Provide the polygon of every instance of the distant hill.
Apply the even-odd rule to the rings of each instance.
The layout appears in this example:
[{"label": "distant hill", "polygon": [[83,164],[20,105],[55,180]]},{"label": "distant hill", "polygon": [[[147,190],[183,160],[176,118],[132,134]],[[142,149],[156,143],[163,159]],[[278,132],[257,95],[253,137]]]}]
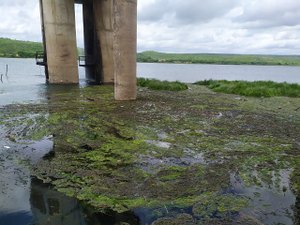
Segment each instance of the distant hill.
[{"label": "distant hill", "polygon": [[42,43],[36,42],[24,41],[14,40],[6,38],[0,38],[0,57],[5,57],[24,58],[31,58],[35,57],[35,53],[38,51],[43,51],[43,48]]},{"label": "distant hill", "polygon": [[[186,54],[166,53],[162,53],[154,51],[146,51],[137,54],[137,62],[162,63],[174,63],[197,64],[228,64],[239,65],[243,64],[252,65],[283,65],[300,66],[300,56],[293,56],[271,55],[248,55],[226,54]],[[42,43],[37,42],[14,40],[7,38],[0,38],[0,57],[23,58],[34,58],[37,51],[43,51]],[[78,54],[83,55],[85,51],[81,48],[78,48]]]},{"label": "distant hill", "polygon": [[138,62],[161,63],[184,63],[189,64],[187,63],[194,64],[221,64],[230,65],[228,64],[239,65],[245,64],[248,65],[283,65],[300,66],[300,56],[295,56],[273,55],[249,55],[227,54],[183,54],[167,53],[163,53],[152,51],[148,51],[139,53],[138,52],[137,59]]},{"label": "distant hill", "polygon": [[[7,38],[0,38],[0,57],[17,58],[34,58],[37,51],[43,51],[43,47],[42,43],[38,42],[25,41],[15,40]],[[84,49],[80,48],[78,48],[78,52],[79,56],[84,54]]]}]

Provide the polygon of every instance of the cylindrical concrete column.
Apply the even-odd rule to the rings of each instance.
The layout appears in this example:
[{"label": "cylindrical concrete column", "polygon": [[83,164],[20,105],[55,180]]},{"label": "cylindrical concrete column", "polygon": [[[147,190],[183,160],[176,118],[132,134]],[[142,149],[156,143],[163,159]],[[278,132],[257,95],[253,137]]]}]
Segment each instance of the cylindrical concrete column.
[{"label": "cylindrical concrete column", "polygon": [[136,99],[137,90],[136,85],[136,62],[137,40],[137,0],[114,0],[114,14],[115,18],[114,23],[114,34],[113,38],[114,42],[114,62],[115,72],[114,70],[115,78],[115,100],[132,100]]},{"label": "cylindrical concrete column", "polygon": [[78,75],[77,52],[76,36],[75,23],[75,17],[74,0],[42,0],[41,8],[44,27],[46,52],[47,56],[47,63],[49,79],[49,83],[79,83]]},{"label": "cylindrical concrete column", "polygon": [[94,10],[95,24],[98,42],[98,47],[101,47],[98,50],[102,56],[98,59],[101,60],[102,70],[102,83],[114,83],[114,71],[113,40],[113,23],[114,19],[113,10],[113,0],[94,0]]},{"label": "cylindrical concrete column", "polygon": [[[46,45],[46,39],[44,26],[44,22],[43,7],[43,0],[38,1],[40,2],[40,12],[41,22],[42,38],[43,42],[44,58],[44,62],[47,62]],[[45,66],[45,70],[46,80],[49,80],[48,68],[47,63],[43,66]]]}]

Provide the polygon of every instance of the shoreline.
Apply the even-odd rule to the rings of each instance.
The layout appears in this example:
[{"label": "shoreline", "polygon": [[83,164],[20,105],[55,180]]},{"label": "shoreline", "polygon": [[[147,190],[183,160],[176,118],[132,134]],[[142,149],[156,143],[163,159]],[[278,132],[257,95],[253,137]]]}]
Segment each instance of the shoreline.
[{"label": "shoreline", "polygon": [[[231,62],[233,63],[221,63],[212,61],[210,62],[193,62],[185,61],[187,62],[173,61],[167,61],[163,62],[153,61],[146,61],[148,62],[142,61],[137,61],[137,63],[154,64],[164,64],[187,65],[211,65],[238,66],[244,66],[242,65],[249,66],[279,66],[286,67],[284,66],[291,67],[299,67],[300,65],[300,63],[296,64],[275,63],[257,63],[249,62],[241,63],[237,63]],[[35,57],[17,57],[11,56],[13,57],[4,56],[0,56],[0,59],[35,59]]]}]

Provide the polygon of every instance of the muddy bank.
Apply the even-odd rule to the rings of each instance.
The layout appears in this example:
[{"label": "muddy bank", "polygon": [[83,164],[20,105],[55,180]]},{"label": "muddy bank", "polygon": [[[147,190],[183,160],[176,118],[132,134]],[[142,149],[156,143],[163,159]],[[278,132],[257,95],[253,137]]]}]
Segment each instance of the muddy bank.
[{"label": "muddy bank", "polygon": [[294,224],[299,223],[300,169],[300,99],[279,97],[273,98],[251,98],[214,93],[203,87],[190,85],[189,90],[180,92],[152,91],[140,88],[137,102],[113,102],[112,87],[94,87],[80,88],[74,87],[67,91],[58,87],[48,90],[45,101],[40,104],[11,105],[1,109],[1,122],[6,128],[5,137],[16,144],[25,139],[38,140],[48,136],[54,143],[54,148],[32,170],[32,174],[47,183],[51,183],[58,190],[68,195],[73,196],[94,207],[97,211],[111,213],[111,210],[121,213],[132,211],[138,217],[137,224],[269,224],[277,223]]}]

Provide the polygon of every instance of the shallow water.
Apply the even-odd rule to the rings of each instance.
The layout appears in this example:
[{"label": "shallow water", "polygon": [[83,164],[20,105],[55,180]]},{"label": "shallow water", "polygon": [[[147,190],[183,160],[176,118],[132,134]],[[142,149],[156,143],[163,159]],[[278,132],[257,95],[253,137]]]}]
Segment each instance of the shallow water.
[{"label": "shallow water", "polygon": [[[192,64],[169,64],[147,63],[138,63],[137,68],[138,76],[140,77],[153,78],[172,81],[178,80],[179,81],[192,83],[200,80],[209,79],[246,80],[250,81],[259,80],[270,80],[278,82],[300,83],[300,67],[282,66],[259,66],[237,65],[218,65]],[[44,68],[35,64],[35,59],[22,59],[0,58],[0,75],[3,74],[2,82],[0,82],[0,106],[3,105],[13,103],[28,103],[33,101],[42,100],[46,97],[44,93],[47,86],[45,82]],[[79,70],[80,85],[85,85],[85,75],[84,68],[80,67]],[[7,64],[9,66],[8,75],[7,77],[5,76]]]},{"label": "shallow water", "polygon": [[[252,200],[249,208],[243,210],[246,214],[261,221],[264,221],[265,224],[278,224],[293,225],[294,211],[292,206],[296,204],[296,197],[293,193],[290,188],[290,181],[289,179],[291,172],[287,170],[282,170],[276,179],[273,173],[273,184],[267,184],[262,182],[261,186],[251,186],[249,187],[245,186],[237,174],[231,174],[231,178],[230,176],[232,186],[230,191],[238,195],[242,195],[251,198]],[[279,178],[276,182],[274,181]]]},{"label": "shallow water", "polygon": [[225,65],[191,64],[171,64],[151,63],[153,64],[145,63],[139,63],[137,68],[138,76],[142,77],[153,78],[164,80],[174,81],[176,80],[184,82],[191,83],[201,80],[209,79],[222,80],[224,79],[229,80],[243,80],[250,81],[265,80],[269,80],[277,82],[281,82],[296,83],[300,84],[300,67],[292,66],[263,66],[241,65]]}]

